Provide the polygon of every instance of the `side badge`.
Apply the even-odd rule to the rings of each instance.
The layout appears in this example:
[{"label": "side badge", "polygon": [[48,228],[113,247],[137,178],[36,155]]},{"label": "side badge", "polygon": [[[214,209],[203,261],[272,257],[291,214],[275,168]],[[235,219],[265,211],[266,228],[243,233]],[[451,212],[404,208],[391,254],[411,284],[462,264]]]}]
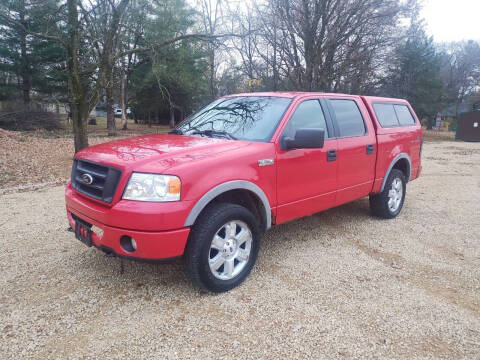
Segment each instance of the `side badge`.
[{"label": "side badge", "polygon": [[260,167],[272,165],[274,164],[274,159],[261,159],[263,160],[258,160],[258,164]]}]

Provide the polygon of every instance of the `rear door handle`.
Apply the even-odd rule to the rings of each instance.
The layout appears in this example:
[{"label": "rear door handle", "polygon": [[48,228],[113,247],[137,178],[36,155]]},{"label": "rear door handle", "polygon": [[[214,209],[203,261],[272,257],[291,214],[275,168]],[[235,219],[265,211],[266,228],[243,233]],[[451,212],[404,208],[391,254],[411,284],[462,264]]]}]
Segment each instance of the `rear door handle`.
[{"label": "rear door handle", "polygon": [[373,154],[374,152],[374,145],[372,144],[370,144],[366,146],[366,154]]},{"label": "rear door handle", "polygon": [[336,161],[337,159],[337,150],[328,150],[327,153],[327,161]]}]

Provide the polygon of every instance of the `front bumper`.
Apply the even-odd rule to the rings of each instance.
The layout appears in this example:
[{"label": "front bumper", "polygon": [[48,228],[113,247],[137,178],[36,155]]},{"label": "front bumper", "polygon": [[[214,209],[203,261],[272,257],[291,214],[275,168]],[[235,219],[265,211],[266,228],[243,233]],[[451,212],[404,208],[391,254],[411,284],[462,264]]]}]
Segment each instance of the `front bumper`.
[{"label": "front bumper", "polygon": [[[176,257],[183,255],[186,243],[190,232],[190,228],[185,228],[177,230],[156,232],[138,231],[112,227],[100,223],[81,214],[76,213],[67,207],[67,211],[68,221],[73,230],[75,227],[75,223],[74,216],[103,230],[103,234],[99,232],[92,232],[92,245],[109,253],[114,253],[119,256],[147,260],[161,260]],[[123,236],[128,236],[136,240],[137,249],[131,252],[126,250],[121,246],[120,239]]]},{"label": "front bumper", "polygon": [[[68,221],[71,227],[75,229],[75,217],[102,230],[92,233],[92,245],[107,252],[112,252],[119,256],[149,260],[162,260],[183,255],[190,231],[190,227],[184,227],[184,222],[191,206],[190,202],[154,203],[146,203],[130,201],[120,201],[112,207],[105,206],[76,193],[69,183],[66,189],[65,196]],[[137,248],[133,251],[126,251],[121,245],[120,240],[121,236],[128,236],[136,240]]]}]

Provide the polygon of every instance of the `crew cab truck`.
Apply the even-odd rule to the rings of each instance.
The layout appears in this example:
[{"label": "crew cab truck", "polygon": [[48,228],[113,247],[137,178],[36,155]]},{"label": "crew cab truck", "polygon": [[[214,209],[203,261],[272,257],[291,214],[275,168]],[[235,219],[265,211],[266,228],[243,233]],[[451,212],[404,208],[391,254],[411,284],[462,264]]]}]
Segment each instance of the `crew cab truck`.
[{"label": "crew cab truck", "polygon": [[389,220],[399,214],[405,201],[406,184],[420,175],[421,168],[422,131],[419,120],[406,100],[351,95],[319,93],[276,92],[240,94],[220,98],[179,124],[171,133],[128,138],[90,147],[77,153],[74,160],[71,180],[65,191],[68,220],[78,239],[107,253],[131,259],[160,260],[184,256],[187,271],[194,283],[205,289],[215,292],[227,291],[238,285],[248,276],[257,258],[262,234],[273,226],[369,196],[372,214]]}]

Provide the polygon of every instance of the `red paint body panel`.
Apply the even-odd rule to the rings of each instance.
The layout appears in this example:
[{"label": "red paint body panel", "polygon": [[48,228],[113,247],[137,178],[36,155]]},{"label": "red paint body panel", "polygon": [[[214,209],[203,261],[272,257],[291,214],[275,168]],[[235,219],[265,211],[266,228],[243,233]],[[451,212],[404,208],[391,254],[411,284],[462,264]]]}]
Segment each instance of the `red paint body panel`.
[{"label": "red paint body panel", "polygon": [[327,162],[327,151],[333,149],[337,149],[337,140],[334,139],[325,141],[324,149],[298,149],[287,151],[281,151],[279,144],[277,144],[277,213],[276,222],[277,224],[297,218],[309,215],[335,206],[337,179],[337,162]]},{"label": "red paint body panel", "polygon": [[185,220],[194,204],[190,201],[169,202],[165,203],[124,200],[119,201],[111,207],[92,201],[86,196],[74,190],[69,183],[65,191],[66,203],[67,207],[81,218],[84,216],[95,220],[104,225],[124,229],[144,231],[162,231],[183,228]]},{"label": "red paint body panel", "polygon": [[[177,135],[153,135],[123,139],[90,147],[75,154],[77,158],[116,167],[123,172],[112,202],[108,204],[93,199],[67,186],[65,193],[67,211],[70,224],[75,226],[72,214],[104,230],[102,238],[94,234],[93,241],[96,247],[108,247],[120,255],[148,259],[161,259],[182,255],[191,229],[185,226],[186,220],[197,202],[206,194],[217,186],[235,180],[243,180],[254,184],[260,188],[268,200],[273,223],[277,224],[317,212],[379,192],[386,173],[394,158],[401,153],[407,154],[411,160],[411,180],[417,178],[421,169],[420,150],[422,135],[420,124],[413,110],[405,100],[365,97],[337,94],[285,92],[240,94],[234,96],[266,96],[287,97],[293,99],[269,142],[234,141],[225,139]],[[299,149],[283,151],[280,146],[280,138],[283,130],[298,105],[308,99],[332,99],[336,98],[351,99],[356,102],[362,114],[367,130],[365,136],[327,139],[322,149]],[[133,171],[179,176],[181,183],[181,201],[160,203],[123,200],[122,194]],[[407,105],[415,118],[416,124],[408,127],[382,128],[376,118],[372,104],[378,102],[391,102]],[[136,238],[138,249],[130,254],[121,248],[119,240],[124,234]],[[337,161],[327,161],[328,150],[337,150]],[[258,161],[263,159],[274,159],[274,164],[269,166],[259,166]],[[366,145],[374,145],[374,153],[366,154]]]},{"label": "red paint body panel", "polygon": [[275,142],[276,156],[277,190],[277,205],[276,224],[309,215],[335,206],[337,183],[337,162],[327,162],[327,150],[337,150],[337,139],[326,139],[323,149],[296,149],[285,151],[281,149],[279,140],[282,132],[296,109],[303,101],[322,98],[317,94],[294,93],[297,97],[291,105],[278,127],[273,137]]},{"label": "red paint body panel", "polygon": [[[375,172],[377,147],[375,129],[370,119],[368,111],[364,107],[361,99],[357,96],[345,97],[347,96],[337,96],[334,98],[349,99],[354,100],[361,112],[366,128],[366,134],[363,136],[344,138],[338,139],[338,158],[339,164],[337,180],[337,192],[336,205],[347,203],[370,194],[373,186]],[[367,145],[374,145],[374,151],[371,155],[366,153],[366,149]]]},{"label": "red paint body panel", "polygon": [[[158,232],[149,232],[134,230],[127,230],[120,228],[111,227],[101,223],[94,219],[79,213],[67,206],[67,210],[68,220],[71,227],[75,229],[75,222],[72,217],[72,213],[93,225],[97,226],[103,230],[102,236],[93,232],[92,237],[93,245],[99,248],[104,248],[114,251],[118,256],[131,257],[149,260],[161,260],[181,256],[184,252],[185,246],[191,229],[185,228],[177,230]],[[125,251],[120,245],[120,238],[125,235],[134,238],[137,244],[137,248],[134,253]]]},{"label": "red paint body panel", "polygon": [[[375,174],[375,182],[373,190],[374,193],[379,192],[382,184],[383,179],[389,166],[396,156],[401,153],[407,153],[411,160],[411,176],[409,180],[413,180],[418,177],[421,166],[420,149],[423,136],[420,122],[413,109],[406,100],[364,96],[362,99],[369,113],[376,131],[377,135],[378,148],[377,163]],[[403,104],[408,107],[415,120],[415,125],[402,127],[382,128],[375,115],[373,108],[373,104],[377,102]]]}]

